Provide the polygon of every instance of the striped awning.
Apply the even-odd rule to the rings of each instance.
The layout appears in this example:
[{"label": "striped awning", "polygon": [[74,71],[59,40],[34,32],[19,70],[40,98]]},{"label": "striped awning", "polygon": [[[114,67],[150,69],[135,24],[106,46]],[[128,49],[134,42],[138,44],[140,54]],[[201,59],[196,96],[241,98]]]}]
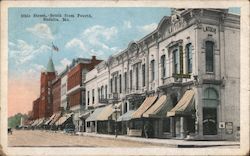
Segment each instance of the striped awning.
[{"label": "striped awning", "polygon": [[54,117],[49,124],[50,125],[51,125],[55,124],[56,120],[57,122],[61,116],[61,112],[55,113],[55,116]]},{"label": "striped awning", "polygon": [[45,123],[45,125],[48,125],[52,120],[55,116],[57,114],[53,114]]},{"label": "striped awning", "polygon": [[99,114],[103,111],[105,107],[99,107],[101,108],[96,108],[92,114],[90,114],[90,116],[85,120],[88,122],[92,121],[96,121],[97,118]]},{"label": "striped awning", "polygon": [[166,113],[172,109],[172,99],[171,101],[170,96],[164,95],[162,95],[155,103],[152,107],[150,107],[144,114],[143,112],[143,117],[164,117]]},{"label": "striped awning", "polygon": [[40,120],[39,118],[39,121],[36,126],[38,126],[42,125],[43,121],[44,123],[45,118],[41,118]]},{"label": "striped awning", "polygon": [[137,118],[141,118],[143,113],[149,109],[153,104],[156,100],[157,98],[157,96],[149,96],[151,97],[147,97],[138,109],[133,113],[132,118],[133,119]]},{"label": "striped awning", "polygon": [[179,115],[185,115],[190,114],[191,110],[193,110],[193,105],[194,101],[193,103],[194,91],[192,90],[187,90],[179,101],[173,109],[172,109],[168,112],[167,113],[167,117],[169,117]]},{"label": "striped awning", "polygon": [[68,113],[70,114],[66,114],[62,116],[59,120],[57,120],[55,124],[56,126],[64,124],[73,114],[74,113]]}]

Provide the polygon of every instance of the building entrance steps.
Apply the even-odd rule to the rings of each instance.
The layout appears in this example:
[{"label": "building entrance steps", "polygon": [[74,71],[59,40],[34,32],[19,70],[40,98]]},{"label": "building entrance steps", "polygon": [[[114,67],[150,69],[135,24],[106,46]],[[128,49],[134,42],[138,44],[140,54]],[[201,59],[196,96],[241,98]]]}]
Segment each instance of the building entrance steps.
[{"label": "building entrance steps", "polygon": [[178,147],[182,148],[189,147],[207,147],[226,146],[236,146],[240,147],[240,142],[234,141],[193,141],[187,140],[171,139],[167,139],[149,138],[135,137],[131,137],[124,135],[118,135],[117,138],[115,136],[115,135],[102,134],[92,133],[81,132],[77,132],[76,135],[85,136],[99,137],[102,138],[115,139],[130,141],[134,141],[151,144],[157,144],[164,145],[170,147]]}]

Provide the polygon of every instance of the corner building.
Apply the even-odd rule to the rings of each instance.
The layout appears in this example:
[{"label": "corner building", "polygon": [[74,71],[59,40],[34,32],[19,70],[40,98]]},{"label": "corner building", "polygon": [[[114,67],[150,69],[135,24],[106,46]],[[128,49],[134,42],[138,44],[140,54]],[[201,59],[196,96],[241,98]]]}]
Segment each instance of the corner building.
[{"label": "corner building", "polygon": [[[240,16],[228,13],[227,9],[173,9],[171,16],[167,16],[162,19],[158,25],[157,29],[138,41],[129,43],[128,48],[119,53],[109,58],[103,65],[108,76],[108,96],[107,100],[117,98],[122,104],[121,116],[118,120],[121,124],[123,128],[121,133],[129,135],[165,138],[186,138],[216,140],[221,139],[234,140],[239,139],[240,123],[240,102],[239,98],[240,78],[240,54]],[[99,89],[95,88],[97,85],[89,85],[87,80],[85,83],[88,88],[86,103],[92,103],[98,105],[91,101],[91,92],[97,92],[92,95],[100,95]],[[94,79],[88,82],[94,84],[93,80],[98,78],[98,68],[96,71],[90,73]],[[97,77],[93,75],[95,73]]]}]

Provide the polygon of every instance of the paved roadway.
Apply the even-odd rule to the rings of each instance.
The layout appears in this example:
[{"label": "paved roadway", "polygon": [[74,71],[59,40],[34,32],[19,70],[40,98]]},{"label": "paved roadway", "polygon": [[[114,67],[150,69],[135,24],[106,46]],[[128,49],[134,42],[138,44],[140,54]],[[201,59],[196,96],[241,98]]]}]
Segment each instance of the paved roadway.
[{"label": "paved roadway", "polygon": [[12,147],[66,147],[165,147],[162,145],[152,144],[133,141],[120,140],[107,138],[103,138],[88,136],[81,136],[66,134],[59,132],[55,133],[55,132],[48,131],[34,130],[15,130],[12,135],[8,135],[8,145]]}]

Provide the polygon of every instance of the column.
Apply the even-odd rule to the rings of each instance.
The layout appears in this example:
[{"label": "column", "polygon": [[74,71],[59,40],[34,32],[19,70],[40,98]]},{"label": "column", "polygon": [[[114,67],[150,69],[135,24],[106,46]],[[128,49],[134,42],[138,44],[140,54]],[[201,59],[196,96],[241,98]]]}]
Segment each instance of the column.
[{"label": "column", "polygon": [[170,117],[170,132],[172,137],[175,137],[175,118],[174,117]]},{"label": "column", "polygon": [[185,122],[184,124],[185,120],[184,122],[185,118],[184,117],[180,117],[180,138],[185,138],[185,130],[184,126]]}]

